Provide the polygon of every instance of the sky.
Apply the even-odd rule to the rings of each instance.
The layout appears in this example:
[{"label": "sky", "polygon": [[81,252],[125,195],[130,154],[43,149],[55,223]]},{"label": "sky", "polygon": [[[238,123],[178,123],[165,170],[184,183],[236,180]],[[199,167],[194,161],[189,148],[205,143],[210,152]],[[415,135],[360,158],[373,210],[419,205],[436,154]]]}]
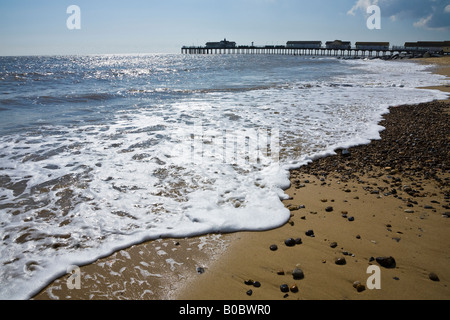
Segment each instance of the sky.
[{"label": "sky", "polygon": [[[395,45],[402,45],[406,42],[450,40],[450,0],[268,0],[68,0],[0,0],[0,55],[126,54],[167,53],[179,53],[183,45],[203,45],[209,41],[219,41],[225,38],[240,45],[271,45],[284,44],[288,41],[309,40],[319,40],[323,42],[336,39],[348,41],[385,41]],[[380,29],[368,29],[367,20],[374,17],[374,12],[367,13],[367,6],[376,5],[380,10]],[[73,11],[66,11],[72,5],[76,5],[80,10],[78,15]],[[68,19],[70,26],[79,21],[79,29],[68,28]]]}]

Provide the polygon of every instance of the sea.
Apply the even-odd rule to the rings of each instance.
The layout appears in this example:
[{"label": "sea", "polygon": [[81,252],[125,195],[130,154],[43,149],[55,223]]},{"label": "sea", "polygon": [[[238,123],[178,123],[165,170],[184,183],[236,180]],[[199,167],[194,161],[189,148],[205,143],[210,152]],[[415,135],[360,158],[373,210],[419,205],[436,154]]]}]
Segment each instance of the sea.
[{"label": "sea", "polygon": [[86,264],[119,250],[147,240],[174,237],[189,237],[213,233],[268,230],[286,224],[290,214],[281,201],[287,197],[284,191],[289,185],[289,171],[324,156],[335,154],[337,149],[368,143],[379,138],[382,128],[378,123],[391,106],[426,102],[447,97],[443,92],[416,88],[445,84],[444,77],[431,73],[430,66],[408,61],[394,61],[277,55],[206,55],[149,54],[141,55],[34,56],[0,57],[0,299],[29,299],[51,281],[67,272],[69,266]]}]

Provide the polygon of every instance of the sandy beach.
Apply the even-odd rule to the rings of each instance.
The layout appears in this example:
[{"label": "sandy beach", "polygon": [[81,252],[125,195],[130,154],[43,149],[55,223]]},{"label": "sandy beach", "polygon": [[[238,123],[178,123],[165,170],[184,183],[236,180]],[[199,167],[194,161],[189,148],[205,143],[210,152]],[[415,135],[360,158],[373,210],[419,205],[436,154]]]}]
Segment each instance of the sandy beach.
[{"label": "sandy beach", "polygon": [[[387,129],[381,133],[381,139],[366,145],[337,151],[337,155],[320,159],[291,173],[291,186],[286,192],[291,198],[283,202],[292,213],[288,224],[274,230],[217,235],[213,234],[189,239],[161,239],[137,245],[81,267],[81,289],[70,289],[66,286],[68,275],[53,281],[33,299],[84,299],[265,300],[407,300],[450,299],[450,186],[450,128],[449,99],[411,106],[393,107],[380,124]],[[422,59],[424,63],[437,65],[434,72],[450,76],[450,57]],[[379,288],[369,288],[367,280],[371,277],[370,266],[379,267]],[[449,92],[449,86],[432,88]]]}]

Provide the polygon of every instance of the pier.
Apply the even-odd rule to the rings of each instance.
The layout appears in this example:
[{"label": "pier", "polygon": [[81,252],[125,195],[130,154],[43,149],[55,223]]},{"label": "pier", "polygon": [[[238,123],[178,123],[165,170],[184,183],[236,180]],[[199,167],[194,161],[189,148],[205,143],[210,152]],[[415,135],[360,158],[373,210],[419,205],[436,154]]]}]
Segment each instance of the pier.
[{"label": "pier", "polygon": [[344,42],[340,40],[328,41],[324,47],[321,41],[288,41],[286,45],[272,45],[256,46],[252,44],[251,46],[241,45],[237,46],[235,42],[230,42],[225,39],[220,42],[209,42],[204,46],[184,46],[180,49],[182,54],[208,55],[215,54],[249,54],[253,55],[257,54],[264,55],[288,55],[311,56],[361,57],[381,57],[397,55],[422,55],[427,52],[448,54],[448,48],[449,42],[438,43],[439,47],[433,43],[433,46],[423,46],[423,42],[413,43],[405,43],[405,46],[390,46],[388,42],[356,42],[354,47],[351,46],[350,42]]},{"label": "pier", "polygon": [[345,57],[343,56],[354,57],[372,57],[389,56],[398,53],[411,53],[412,51],[401,50],[397,49],[381,50],[374,49],[370,50],[364,50],[355,48],[345,49],[312,48],[288,48],[285,46],[278,46],[274,47],[268,46],[241,46],[234,48],[214,48],[187,46],[181,48],[181,54],[240,54],[289,55],[321,56],[338,56]]}]

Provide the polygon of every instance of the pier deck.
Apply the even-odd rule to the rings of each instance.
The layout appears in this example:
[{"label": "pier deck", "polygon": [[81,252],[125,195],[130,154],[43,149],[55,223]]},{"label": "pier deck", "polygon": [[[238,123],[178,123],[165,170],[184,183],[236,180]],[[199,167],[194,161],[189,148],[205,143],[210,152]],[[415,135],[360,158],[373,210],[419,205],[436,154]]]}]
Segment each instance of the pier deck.
[{"label": "pier deck", "polygon": [[375,57],[390,56],[396,54],[422,54],[427,51],[416,49],[407,49],[403,47],[393,47],[389,49],[369,49],[349,48],[345,49],[325,48],[289,48],[285,46],[240,46],[229,48],[211,48],[203,46],[184,46],[180,49],[182,54],[254,54],[277,55],[296,55],[319,56],[330,56],[353,57]]}]

